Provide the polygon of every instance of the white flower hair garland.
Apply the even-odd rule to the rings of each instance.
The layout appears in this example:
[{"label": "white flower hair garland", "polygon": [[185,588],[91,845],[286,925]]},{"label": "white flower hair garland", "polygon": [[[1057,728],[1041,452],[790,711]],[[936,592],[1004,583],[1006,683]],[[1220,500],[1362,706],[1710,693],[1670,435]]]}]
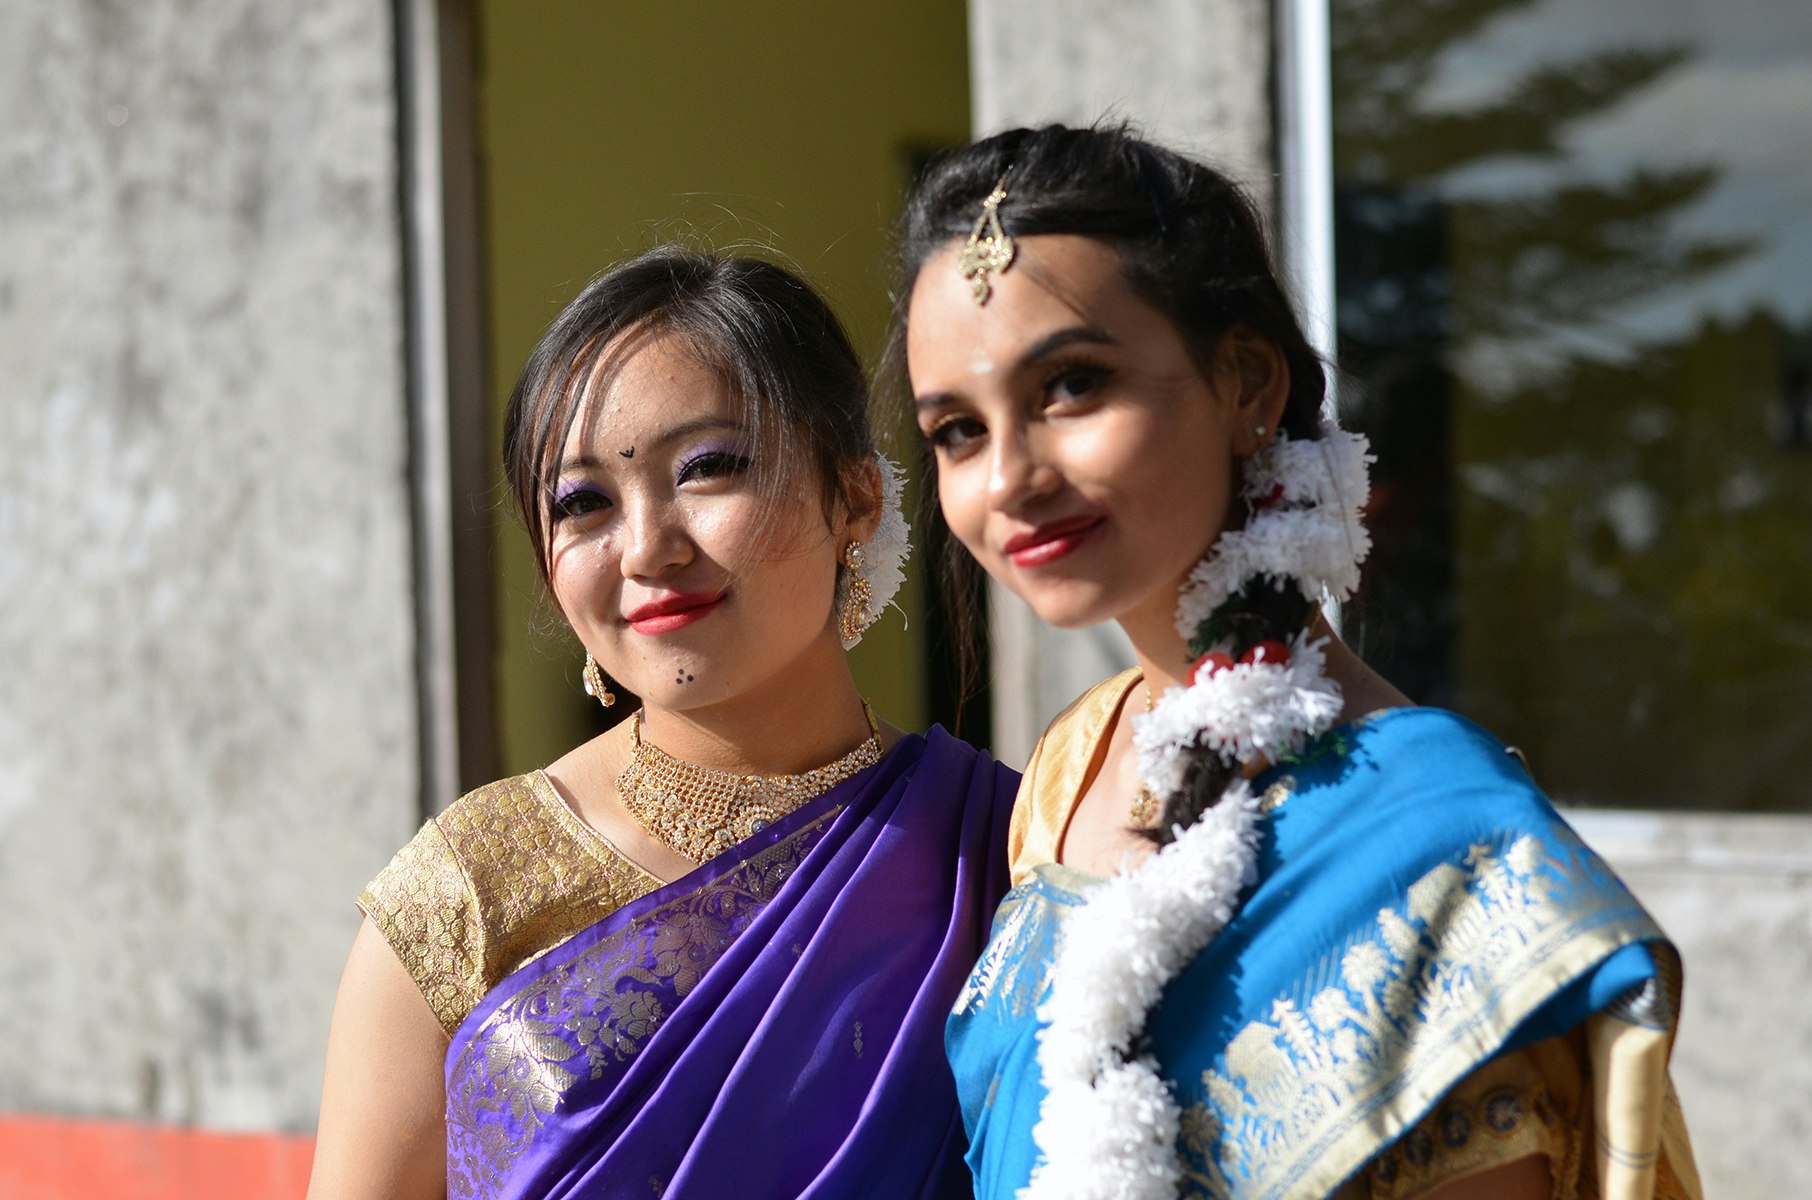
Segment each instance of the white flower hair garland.
[{"label": "white flower hair garland", "polygon": [[[877,618],[893,600],[905,579],[903,564],[910,551],[909,526],[903,514],[904,472],[883,454],[875,455],[882,482],[882,514],[874,535],[863,549],[860,571],[871,592],[869,611]],[[851,649],[862,640],[860,634],[844,641],[844,649]],[[839,586],[838,603],[843,601],[843,589]]]},{"label": "white flower hair garland", "polygon": [[[1070,919],[1052,966],[1050,993],[1041,1005],[1038,1060],[1047,1092],[1033,1136],[1042,1158],[1020,1200],[1172,1200],[1183,1181],[1175,1146],[1182,1114],[1151,1056],[1130,1057],[1167,983],[1200,954],[1234,916],[1244,890],[1256,882],[1260,805],[1244,780],[1236,780],[1210,809],[1142,864],[1107,880]],[[1301,630],[1287,642],[1261,641],[1233,660],[1221,620],[1249,587],[1296,585],[1310,602],[1351,597],[1371,543],[1360,516],[1369,495],[1367,439],[1329,425],[1318,439],[1294,442],[1282,436],[1247,462],[1241,493],[1250,515],[1243,529],[1223,532],[1180,593],[1176,625],[1197,657],[1187,687],[1170,687],[1150,712],[1132,717],[1141,780],[1162,800],[1182,789],[1191,754],[1207,748],[1229,765],[1293,753],[1333,725],[1342,707],[1341,689],[1325,672],[1324,642]]]}]

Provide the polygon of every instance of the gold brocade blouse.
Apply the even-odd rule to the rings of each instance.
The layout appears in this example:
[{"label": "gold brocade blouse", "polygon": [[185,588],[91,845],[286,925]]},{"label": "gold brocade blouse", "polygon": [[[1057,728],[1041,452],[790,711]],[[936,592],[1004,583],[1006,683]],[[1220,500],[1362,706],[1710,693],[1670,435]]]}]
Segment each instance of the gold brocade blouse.
[{"label": "gold brocade blouse", "polygon": [[[1600,1014],[1564,1036],[1547,1039],[1488,1060],[1453,1087],[1428,1114],[1392,1142],[1335,1194],[1334,1200],[1412,1200],[1471,1175],[1537,1154],[1548,1159],[1556,1200],[1699,1200],[1701,1194],[1681,1111],[1665,1070],[1672,1035]],[[1067,828],[1085,790],[1102,765],[1115,719],[1143,675],[1133,668],[1092,687],[1053,721],[1032,751],[1016,801],[1007,843],[1013,884],[1018,887],[1041,865],[1056,862]],[[1274,785],[1261,801],[1266,812],[1288,800],[1289,783]]]},{"label": "gold brocade blouse", "polygon": [[571,811],[542,770],[476,788],[426,824],[359,896],[358,905],[387,938],[449,1036],[485,995],[513,972],[662,883],[625,856]]}]

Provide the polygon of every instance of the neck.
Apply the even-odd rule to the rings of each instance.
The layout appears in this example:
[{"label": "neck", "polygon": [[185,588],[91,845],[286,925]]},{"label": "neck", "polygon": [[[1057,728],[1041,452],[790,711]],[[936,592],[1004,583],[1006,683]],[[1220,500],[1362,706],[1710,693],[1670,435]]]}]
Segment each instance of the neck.
[{"label": "neck", "polygon": [[1140,668],[1154,695],[1160,695],[1169,686],[1188,686],[1188,676],[1193,659],[1186,641],[1175,629],[1174,614],[1168,611],[1160,613],[1129,614],[1120,619],[1119,623],[1131,642]]},{"label": "neck", "polygon": [[642,716],[642,738],[672,756],[703,767],[746,774],[775,775],[803,773],[846,755],[871,735],[862,700],[842,649],[833,636],[816,640],[804,656],[771,679],[731,698],[676,710],[645,704]]}]

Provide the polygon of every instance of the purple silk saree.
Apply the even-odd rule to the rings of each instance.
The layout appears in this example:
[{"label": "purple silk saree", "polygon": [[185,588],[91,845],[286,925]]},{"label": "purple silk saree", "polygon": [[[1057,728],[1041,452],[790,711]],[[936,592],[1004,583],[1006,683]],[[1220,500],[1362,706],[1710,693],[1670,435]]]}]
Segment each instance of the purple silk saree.
[{"label": "purple silk saree", "polygon": [[451,1200],[604,1197],[969,1197],[964,1135],[942,1042],[944,1018],[987,938],[993,911],[1006,886],[1005,836],[1018,775],[936,728],[902,740],[881,762],[684,877],[624,907],[513,974],[484,998],[455,1033],[447,1057],[448,1193]]}]

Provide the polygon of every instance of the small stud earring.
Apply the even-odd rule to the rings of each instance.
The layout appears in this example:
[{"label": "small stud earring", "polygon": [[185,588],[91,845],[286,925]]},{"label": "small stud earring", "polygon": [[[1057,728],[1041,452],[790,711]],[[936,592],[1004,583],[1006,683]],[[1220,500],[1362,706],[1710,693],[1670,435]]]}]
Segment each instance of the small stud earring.
[{"label": "small stud earring", "polygon": [[1255,428],[1255,436],[1262,439],[1267,435],[1268,431],[1267,426],[1261,424]]},{"label": "small stud earring", "polygon": [[587,652],[582,670],[582,679],[586,694],[598,699],[603,707],[608,708],[615,704],[617,698],[608,688],[598,664],[591,653]]}]

